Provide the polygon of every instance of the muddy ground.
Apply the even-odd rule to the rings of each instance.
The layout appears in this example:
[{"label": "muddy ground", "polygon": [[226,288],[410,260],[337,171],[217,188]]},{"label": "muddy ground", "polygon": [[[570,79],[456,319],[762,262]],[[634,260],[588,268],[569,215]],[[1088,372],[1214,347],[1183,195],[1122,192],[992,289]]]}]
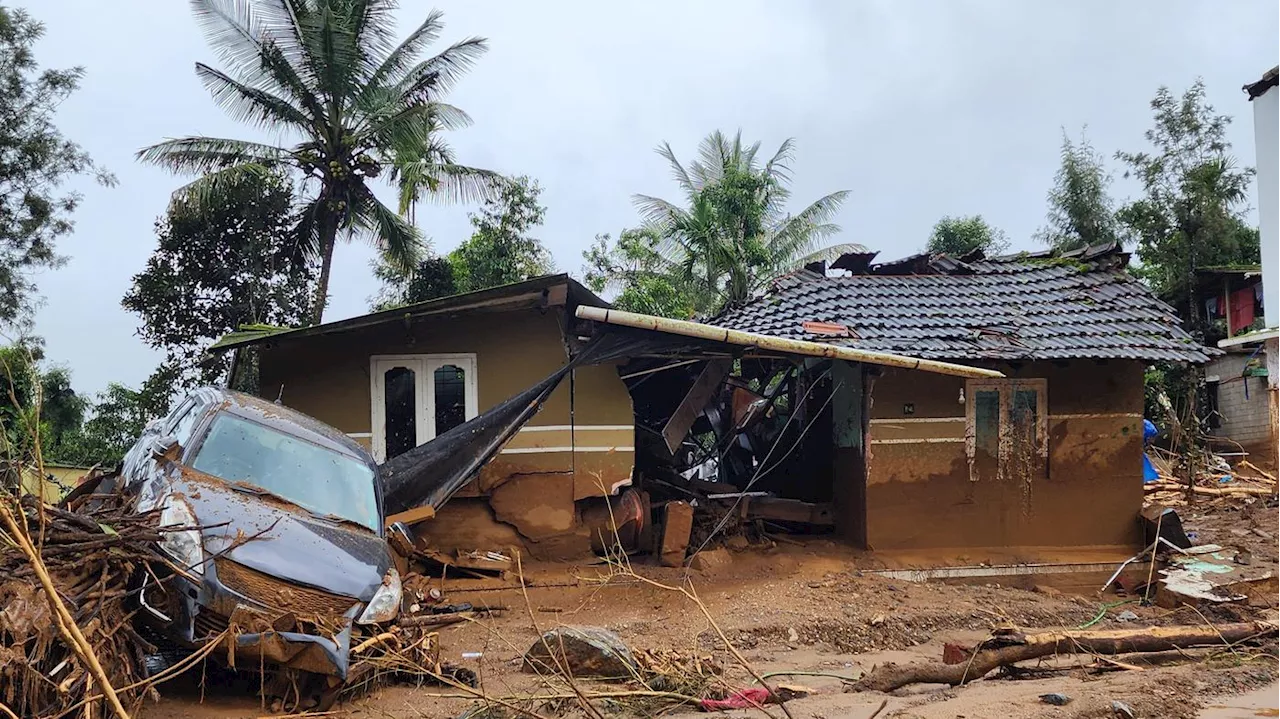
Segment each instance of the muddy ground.
[{"label": "muddy ground", "polygon": [[[688,575],[697,594],[728,637],[759,672],[817,672],[855,677],[882,662],[937,661],[946,642],[972,644],[996,627],[1012,625],[1026,629],[1078,627],[1097,619],[1094,629],[1277,618],[1275,605],[1169,610],[1132,603],[1103,607],[1132,597],[1070,595],[1044,588],[1037,592],[996,585],[958,586],[889,580],[850,569],[866,559],[832,542],[815,541],[733,552],[731,563],[697,572],[635,563],[635,574],[675,586]],[[1276,644],[1224,652],[1191,651],[1127,659],[1143,669],[1100,672],[1076,665],[1092,664],[1090,657],[1067,657],[1040,665],[1059,669],[1033,678],[988,678],[960,688],[916,686],[890,694],[845,692],[840,678],[817,676],[774,677],[771,681],[805,685],[814,693],[787,704],[795,718],[869,717],[887,700],[880,717],[959,718],[1112,717],[1111,701],[1125,702],[1140,717],[1170,718],[1276,716]],[[543,630],[566,623],[611,628],[635,648],[677,650],[686,655],[711,657],[728,667],[725,684],[750,686],[696,604],[682,594],[642,583],[603,565],[526,567],[527,595],[518,589],[489,589],[498,581],[445,581],[447,601],[507,608],[486,619],[441,630],[445,659],[477,670],[488,696],[525,695],[539,687],[536,676],[520,672],[520,657]],[[1257,563],[1277,568],[1277,510],[1264,501],[1179,509],[1199,541],[1248,548]],[[271,713],[247,686],[189,679],[165,686],[161,702],[148,705],[144,717],[260,717]],[[457,717],[477,702],[439,696],[458,693],[444,686],[391,686],[342,704],[335,716],[382,718]],[[1043,704],[1038,695],[1057,692],[1073,698],[1065,707]],[[536,708],[546,717],[571,707],[566,703]],[[628,703],[612,708],[643,714],[653,709]],[[692,716],[695,708],[670,708],[667,715]],[[583,683],[586,690],[618,689],[616,685]],[[1120,621],[1125,610],[1138,615],[1136,620]],[[462,658],[477,651],[482,658]]]}]

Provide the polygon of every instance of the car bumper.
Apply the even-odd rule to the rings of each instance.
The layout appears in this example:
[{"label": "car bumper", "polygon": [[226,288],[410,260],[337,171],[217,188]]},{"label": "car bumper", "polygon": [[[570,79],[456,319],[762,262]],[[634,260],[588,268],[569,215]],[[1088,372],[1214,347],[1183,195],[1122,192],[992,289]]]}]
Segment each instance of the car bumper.
[{"label": "car bumper", "polygon": [[169,583],[170,599],[160,612],[151,612],[160,623],[165,634],[181,644],[192,647],[201,647],[212,641],[220,642],[223,655],[229,666],[259,667],[264,663],[345,679],[348,671],[352,627],[361,605],[356,599],[346,614],[325,619],[323,626],[312,618],[302,619],[292,612],[270,609],[262,603],[234,591],[223,584],[212,567],[208,567],[202,581],[197,583],[175,575]]}]

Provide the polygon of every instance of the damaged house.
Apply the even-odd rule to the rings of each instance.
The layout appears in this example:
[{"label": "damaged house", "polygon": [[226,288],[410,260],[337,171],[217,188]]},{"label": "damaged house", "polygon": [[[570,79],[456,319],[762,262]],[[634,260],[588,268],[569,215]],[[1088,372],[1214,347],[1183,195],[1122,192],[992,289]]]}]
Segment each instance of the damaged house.
[{"label": "damaged house", "polygon": [[[692,323],[619,313],[566,275],[553,275],[492,289],[449,297],[307,328],[242,331],[223,337],[211,351],[235,351],[238,364],[254,348],[260,395],[328,423],[364,445],[378,462],[389,523],[421,549],[452,552],[522,547],[538,559],[580,558],[600,548],[602,526],[625,525],[629,545],[651,547],[650,489],[656,490],[655,504],[672,497],[690,499],[664,480],[685,481],[679,473],[692,459],[689,449],[726,451],[726,469],[760,464],[741,429],[778,424],[777,404],[811,380],[810,366],[829,366],[832,361],[883,363],[969,377],[999,377],[999,372],[808,342],[765,337]],[[732,426],[711,419],[719,402],[742,400],[729,389],[735,382],[754,399],[738,406],[752,416]],[[768,408],[740,374],[729,376],[734,363],[770,379]],[[783,518],[794,518],[797,512],[824,514],[821,505],[783,504]],[[773,478],[789,474],[788,453],[770,466]],[[737,487],[727,482],[706,483],[730,494]],[[793,422],[787,438],[804,436]],[[631,327],[619,322],[624,315],[634,319]]]},{"label": "damaged house", "polygon": [[536,558],[565,559],[601,550],[601,528],[613,524],[624,543],[674,564],[713,535],[819,532],[903,562],[1060,561],[1093,549],[1104,562],[1140,542],[1143,371],[1153,361],[1206,363],[1213,353],[1180,330],[1174,312],[1125,271],[1129,256],[1113,245],[1055,255],[1045,253],[993,258],[920,255],[877,265],[871,252],[844,255],[829,267],[813,266],[778,278],[766,295],[702,324],[617,311],[566,276],[558,275],[303,329],[235,334],[214,349],[257,347],[261,393],[336,426],[370,448],[377,460],[389,516],[418,548],[458,552],[522,547]]},{"label": "damaged house", "polygon": [[[497,288],[449,297],[306,328],[234,333],[213,346],[214,351],[256,347],[260,394],[336,427],[366,447],[380,464],[445,433],[543,380],[566,362],[566,325],[578,304],[606,304],[567,275],[552,275]],[[613,364],[577,368],[571,381],[553,391],[536,417],[518,431],[472,481],[458,490],[437,521],[423,525],[433,546],[499,548],[520,544],[522,539],[556,557],[555,538],[575,529],[575,501],[611,494],[632,480],[633,426],[631,400]],[[389,519],[414,523],[425,515],[423,510]],[[388,501],[388,513],[396,512],[396,503]]]},{"label": "damaged house", "polygon": [[1058,556],[1079,556],[1080,548],[1131,548],[1141,541],[1137,517],[1142,505],[1143,371],[1155,361],[1205,363],[1218,351],[1200,346],[1180,328],[1173,310],[1125,271],[1128,254],[1112,244],[1056,255],[1044,253],[985,258],[979,252],[960,259],[924,255],[873,265],[874,253],[843,256],[830,269],[817,265],[779,278],[767,295],[713,320],[719,326],[779,337],[816,340],[840,346],[963,363],[1000,371],[1002,379],[967,379],[892,367],[850,366],[842,369],[843,389],[835,394],[830,477],[839,525],[854,544],[881,552],[943,550],[948,559],[1052,561]]}]

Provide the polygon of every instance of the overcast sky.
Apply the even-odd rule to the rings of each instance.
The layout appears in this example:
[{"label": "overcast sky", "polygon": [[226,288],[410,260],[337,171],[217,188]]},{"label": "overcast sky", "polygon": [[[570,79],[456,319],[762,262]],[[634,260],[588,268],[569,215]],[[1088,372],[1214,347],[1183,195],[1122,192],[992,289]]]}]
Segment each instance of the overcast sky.
[{"label": "overcast sky", "polygon": [[[1229,135],[1242,164],[1254,165],[1252,112],[1240,88],[1277,64],[1279,20],[1276,0],[1111,2],[958,2],[954,0],[857,2],[646,2],[402,2],[401,36],[434,6],[445,11],[445,43],[475,34],[489,38],[491,49],[449,99],[472,114],[475,125],[450,137],[462,162],[537,179],[543,186],[548,219],[539,233],[562,271],[579,272],[582,252],[596,234],[636,225],[632,193],[679,197],[655,146],[664,139],[685,159],[709,130],[742,131],[770,152],[788,136],[797,139],[794,196],[797,206],[838,188],[852,191],[839,219],[845,242],[861,242],[891,258],[919,250],[939,216],[978,213],[1008,234],[1015,248],[1028,248],[1045,215],[1045,196],[1057,167],[1062,127],[1075,136],[1085,124],[1094,146],[1108,156],[1118,149],[1141,149],[1150,118],[1148,102],[1161,84],[1180,92],[1202,75],[1215,108],[1236,118]],[[136,149],[168,137],[195,134],[249,138],[255,131],[226,119],[192,73],[195,61],[216,62],[181,0],[5,0],[30,10],[48,29],[35,54],[44,67],[84,66],[83,88],[60,108],[56,123],[120,179],[113,189],[77,182],[85,196],[73,233],[60,244],[70,263],[38,278],[47,302],[36,318],[50,361],[70,365],[77,389],[94,393],[113,380],[137,387],[160,358],[136,338],[137,321],[118,302],[154,247],[153,223],[183,180],[133,161]],[[368,246],[344,245],[337,249],[327,321],[361,314],[376,291]],[[420,208],[418,220],[438,251],[449,251],[469,234],[465,206]],[[1117,177],[1118,200],[1134,190]]]}]

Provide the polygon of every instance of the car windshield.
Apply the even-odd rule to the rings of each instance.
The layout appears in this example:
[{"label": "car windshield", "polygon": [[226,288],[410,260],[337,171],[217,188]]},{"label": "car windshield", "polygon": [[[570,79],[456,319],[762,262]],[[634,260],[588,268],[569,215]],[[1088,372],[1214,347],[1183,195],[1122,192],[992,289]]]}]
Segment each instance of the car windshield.
[{"label": "car windshield", "polygon": [[300,506],[317,515],[333,516],[357,523],[377,532],[379,520],[373,470],[363,463],[334,451],[254,422],[224,413],[217,417],[192,463],[194,469],[231,482],[243,483],[260,488]]}]

